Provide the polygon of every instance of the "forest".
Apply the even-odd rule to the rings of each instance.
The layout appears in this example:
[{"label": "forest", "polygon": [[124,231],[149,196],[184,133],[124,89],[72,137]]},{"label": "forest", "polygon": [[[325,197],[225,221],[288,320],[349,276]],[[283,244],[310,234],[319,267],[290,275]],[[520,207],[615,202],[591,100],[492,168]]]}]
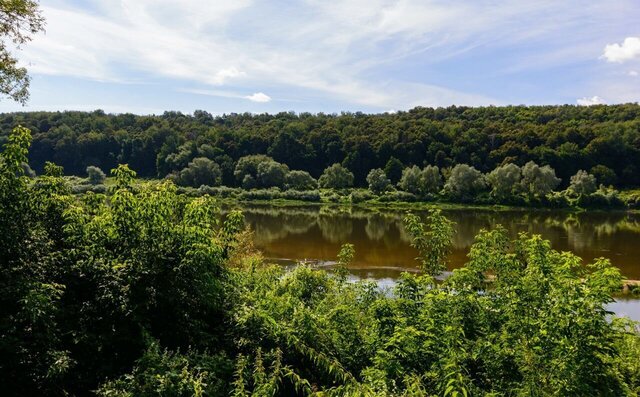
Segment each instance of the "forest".
[{"label": "forest", "polygon": [[[367,187],[367,177],[371,170],[380,169],[435,166],[442,170],[465,164],[487,174],[499,166],[513,163],[521,168],[530,161],[553,168],[563,189],[569,185],[571,177],[581,170],[594,175],[598,184],[620,188],[637,187],[640,183],[640,104],[621,105],[575,106],[539,106],[416,108],[391,114],[344,113],[340,114],[279,113],[274,115],[245,113],[214,116],[205,111],[195,111],[193,116],[171,111],[154,117],[129,114],[107,114],[99,110],[92,112],[25,112],[0,114],[0,140],[6,140],[10,130],[19,125],[29,128],[34,136],[28,162],[36,172],[41,173],[47,160],[62,166],[66,175],[85,176],[87,167],[95,166],[107,171],[121,164],[128,164],[141,178],[161,178],[180,172],[196,159],[208,159],[219,167],[219,183],[228,187],[242,186],[243,180],[234,175],[239,159],[252,155],[265,155],[292,170],[304,171],[317,180],[328,167],[338,163],[353,173],[353,186]],[[395,184],[400,176],[397,169],[391,179]]]},{"label": "forest", "polygon": [[403,222],[417,252],[421,274],[404,273],[392,289],[382,289],[371,281],[350,281],[347,268],[354,255],[354,246],[345,243],[336,255],[336,266],[332,273],[302,265],[292,270],[268,264],[251,244],[251,231],[243,228],[242,213],[234,210],[222,217],[218,203],[209,195],[193,198],[178,193],[174,182],[134,183],[136,172],[122,164],[110,171],[115,181],[107,194],[73,194],[58,165],[47,161],[39,177],[24,175],[32,133],[19,126],[8,136],[0,160],[0,312],[0,377],[5,395],[200,396],[377,396],[637,395],[640,390],[640,334],[636,323],[612,315],[605,307],[622,285],[620,271],[603,258],[583,267],[577,255],[553,250],[540,236],[523,234],[511,241],[501,226],[479,232],[470,250],[467,265],[440,282],[453,236],[453,224],[436,209],[424,219],[407,212]]}]

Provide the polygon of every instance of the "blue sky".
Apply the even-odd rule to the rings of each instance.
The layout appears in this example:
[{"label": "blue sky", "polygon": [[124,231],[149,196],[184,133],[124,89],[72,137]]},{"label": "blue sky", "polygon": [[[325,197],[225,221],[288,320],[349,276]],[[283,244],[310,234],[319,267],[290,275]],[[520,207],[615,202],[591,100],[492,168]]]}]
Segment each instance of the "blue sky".
[{"label": "blue sky", "polygon": [[309,0],[292,1],[274,0],[112,0],[44,0],[40,2],[47,21],[47,29],[17,54],[32,74],[31,99],[25,108],[6,99],[0,100],[0,111],[31,110],[91,110],[99,108],[108,112],[161,113],[166,110],[189,112],[200,108],[212,113],[297,111],[324,112],[356,111],[373,112],[405,110],[418,106],[536,104],[572,104],[640,102],[640,0],[593,1],[589,0],[345,0],[341,1]]}]

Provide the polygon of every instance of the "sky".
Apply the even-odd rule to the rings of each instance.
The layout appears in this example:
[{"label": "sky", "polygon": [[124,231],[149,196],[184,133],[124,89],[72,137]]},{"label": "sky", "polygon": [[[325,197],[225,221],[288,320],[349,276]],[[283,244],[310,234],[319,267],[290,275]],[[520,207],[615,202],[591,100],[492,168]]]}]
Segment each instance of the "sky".
[{"label": "sky", "polygon": [[103,110],[114,113],[160,114],[168,109],[190,113],[199,108],[214,114],[237,112],[272,113],[283,111],[334,113],[344,111],[374,113],[407,110],[416,106],[554,104],[588,105],[640,102],[640,0],[340,0],[336,1],[318,0],[41,0],[41,7],[47,22],[46,31],[15,53],[31,74],[31,99],[25,107],[6,99],[0,99],[0,112],[47,110]]}]

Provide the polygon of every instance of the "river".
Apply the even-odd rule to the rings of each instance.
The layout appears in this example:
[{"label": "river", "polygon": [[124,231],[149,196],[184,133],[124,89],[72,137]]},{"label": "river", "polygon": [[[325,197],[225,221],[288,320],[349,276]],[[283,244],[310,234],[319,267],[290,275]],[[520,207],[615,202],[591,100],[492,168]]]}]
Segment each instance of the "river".
[{"label": "river", "polygon": [[[320,266],[331,266],[342,243],[353,243],[357,252],[350,270],[355,277],[375,279],[384,284],[391,283],[403,271],[417,271],[416,252],[410,245],[410,241],[401,223],[405,211],[381,209],[372,210],[353,207],[329,206],[276,206],[252,204],[242,206],[246,221],[254,232],[254,243],[270,261],[289,265],[304,260]],[[640,215],[622,212],[593,212],[571,213],[560,211],[532,210],[496,210],[475,208],[443,210],[443,214],[455,223],[456,232],[449,261],[449,270],[463,266],[475,235],[482,229],[490,229],[498,225],[504,226],[513,239],[521,232],[540,235],[551,242],[553,249],[573,252],[587,263],[598,257],[607,257],[629,279],[640,279]],[[640,320],[640,301],[633,299],[621,299],[612,306],[612,310]]]}]

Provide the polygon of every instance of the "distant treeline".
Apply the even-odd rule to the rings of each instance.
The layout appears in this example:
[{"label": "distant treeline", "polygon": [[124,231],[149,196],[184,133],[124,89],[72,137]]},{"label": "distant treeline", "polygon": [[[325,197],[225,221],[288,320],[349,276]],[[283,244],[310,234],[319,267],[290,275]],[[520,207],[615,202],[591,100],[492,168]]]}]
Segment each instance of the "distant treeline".
[{"label": "distant treeline", "polygon": [[63,166],[66,174],[85,175],[88,165],[107,170],[125,162],[142,177],[162,177],[182,171],[196,158],[207,158],[219,165],[221,184],[240,187],[242,183],[234,174],[238,160],[246,155],[265,154],[295,170],[306,171],[317,179],[329,165],[340,163],[353,173],[355,186],[367,186],[367,176],[372,169],[383,168],[391,161],[399,160],[403,166],[437,166],[442,169],[465,163],[486,174],[501,165],[512,163],[523,167],[529,161],[553,167],[561,181],[561,187],[568,187],[571,177],[581,170],[589,171],[602,183],[619,187],[640,186],[640,106],[636,104],[585,107],[567,106],[544,106],[417,108],[404,112],[369,115],[361,113],[324,114],[296,113],[262,114],[232,114],[215,117],[204,111],[196,111],[192,116],[170,111],[158,116],[139,116],[131,114],[110,115],[99,110],[92,112],[33,112],[1,114],[1,145],[13,127],[20,124],[33,130],[33,143],[29,158],[31,167],[40,174],[47,160]]}]

